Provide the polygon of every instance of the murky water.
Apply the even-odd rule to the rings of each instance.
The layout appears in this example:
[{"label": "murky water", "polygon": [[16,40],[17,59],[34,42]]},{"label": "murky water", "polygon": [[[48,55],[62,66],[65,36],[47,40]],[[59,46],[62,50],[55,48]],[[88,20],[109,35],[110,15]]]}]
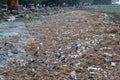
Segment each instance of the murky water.
[{"label": "murky water", "polygon": [[[4,67],[7,66],[8,63],[13,61],[16,60],[20,60],[25,57],[26,57],[27,54],[25,50],[24,51],[24,47],[28,44],[31,37],[31,36],[28,31],[26,27],[24,22],[19,22],[16,21],[12,22],[4,22],[0,24],[0,40],[4,39],[8,40],[9,43],[9,37],[12,36],[19,36],[20,34],[20,37],[18,41],[19,42],[12,43],[10,44],[15,45],[14,47],[18,53],[19,54],[15,54],[11,52],[13,51],[8,47],[10,46],[2,46],[0,52],[0,67]],[[4,52],[4,48],[9,48],[5,51]]]},{"label": "murky water", "polygon": [[26,31],[26,28],[24,23],[22,22],[4,22],[0,24],[0,39],[3,38],[8,38],[10,36],[15,36]]}]

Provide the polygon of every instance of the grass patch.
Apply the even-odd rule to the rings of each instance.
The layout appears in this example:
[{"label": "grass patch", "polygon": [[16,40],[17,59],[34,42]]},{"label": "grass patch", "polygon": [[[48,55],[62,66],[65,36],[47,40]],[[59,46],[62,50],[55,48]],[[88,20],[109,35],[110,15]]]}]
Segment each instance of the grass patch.
[{"label": "grass patch", "polygon": [[118,8],[100,8],[96,10],[96,11],[104,13],[111,14],[113,15],[113,18],[110,18],[114,21],[112,22],[116,22],[115,23],[120,25],[120,8],[116,7]]},{"label": "grass patch", "polygon": [[91,11],[102,12],[102,13],[115,14],[120,15],[120,6],[108,5],[107,6],[101,5],[96,6],[98,5],[94,6],[90,6],[82,9],[84,10]]},{"label": "grass patch", "polygon": [[99,8],[97,9],[94,10],[100,12],[111,14],[113,14],[120,15],[120,8]]},{"label": "grass patch", "polygon": [[114,16],[113,17],[113,18],[110,19],[118,25],[120,25],[120,7],[98,7],[97,8],[93,8],[85,9],[85,10],[90,11],[94,12],[92,11],[97,12],[106,13]]}]

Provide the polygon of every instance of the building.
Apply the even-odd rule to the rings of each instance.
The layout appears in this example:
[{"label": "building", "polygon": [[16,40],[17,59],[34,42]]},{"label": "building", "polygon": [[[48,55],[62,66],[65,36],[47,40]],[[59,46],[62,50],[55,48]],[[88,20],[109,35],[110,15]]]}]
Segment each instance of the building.
[{"label": "building", "polygon": [[119,4],[120,6],[120,0],[112,0],[112,4]]}]

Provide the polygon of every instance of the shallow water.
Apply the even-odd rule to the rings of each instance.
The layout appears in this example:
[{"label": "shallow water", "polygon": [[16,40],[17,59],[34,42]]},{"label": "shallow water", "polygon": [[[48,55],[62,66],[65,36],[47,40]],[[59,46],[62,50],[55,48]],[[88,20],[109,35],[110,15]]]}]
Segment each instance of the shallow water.
[{"label": "shallow water", "polygon": [[15,36],[26,31],[25,23],[21,22],[4,22],[0,24],[0,39],[6,37],[4,38],[8,38],[10,36]]},{"label": "shallow water", "polygon": [[[12,36],[19,36],[19,38],[17,42],[12,43],[10,44],[15,45],[14,47],[18,53],[19,54],[15,54],[11,52],[13,51],[8,47],[10,46],[2,46],[2,49],[0,51],[0,67],[4,67],[7,66],[8,63],[14,61],[15,59],[18,60],[22,58],[26,57],[27,53],[25,52],[24,47],[28,44],[31,37],[31,36],[28,31],[26,27],[24,22],[21,22],[16,21],[12,22],[4,22],[0,24],[0,41],[3,39],[7,40],[8,43],[9,41],[9,37]],[[4,50],[5,47],[9,48],[5,51]],[[2,55],[5,53],[7,55]]]}]

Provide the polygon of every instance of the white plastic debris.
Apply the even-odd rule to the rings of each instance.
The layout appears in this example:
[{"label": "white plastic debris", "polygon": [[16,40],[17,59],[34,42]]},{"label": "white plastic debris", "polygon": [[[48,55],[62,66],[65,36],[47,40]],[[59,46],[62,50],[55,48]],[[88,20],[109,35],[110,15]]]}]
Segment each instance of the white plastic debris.
[{"label": "white plastic debris", "polygon": [[114,67],[116,66],[116,63],[115,62],[111,62],[111,66]]},{"label": "white plastic debris", "polygon": [[26,18],[30,18],[30,16],[28,14],[24,17]]},{"label": "white plastic debris", "polygon": [[95,66],[91,66],[87,68],[88,71],[99,70],[101,70],[101,68],[93,67]]},{"label": "white plastic debris", "polygon": [[14,21],[16,19],[15,16],[9,16],[9,18],[5,20],[10,21]]},{"label": "white plastic debris", "polygon": [[24,59],[17,59],[16,62],[19,63],[23,63],[24,61]]},{"label": "white plastic debris", "polygon": [[35,72],[35,70],[36,69],[32,68],[32,72]]},{"label": "white plastic debris", "polygon": [[68,55],[69,57],[74,59],[79,57],[80,56],[76,54],[74,55],[69,55],[71,54]]},{"label": "white plastic debris", "polygon": [[71,46],[67,46],[67,49],[71,49]]},{"label": "white plastic debris", "polygon": [[0,80],[5,80],[5,76],[1,75],[0,76]]},{"label": "white plastic debris", "polygon": [[12,53],[8,53],[8,57],[13,57],[15,55]]},{"label": "white plastic debris", "polygon": [[70,74],[71,77],[76,80],[77,79],[76,74],[75,70],[74,72],[73,70]]},{"label": "white plastic debris", "polygon": [[110,75],[110,80],[115,80],[115,77],[112,75]]},{"label": "white plastic debris", "polygon": [[60,56],[59,61],[64,61],[66,57],[64,56],[66,55],[61,55],[61,58]]},{"label": "white plastic debris", "polygon": [[60,51],[63,49],[59,48],[59,52]]},{"label": "white plastic debris", "polygon": [[94,75],[96,73],[94,72],[90,72],[91,75]]},{"label": "white plastic debris", "polygon": [[39,50],[40,49],[38,45],[37,50]]},{"label": "white plastic debris", "polygon": [[73,37],[79,36],[79,34],[74,34]]},{"label": "white plastic debris", "polygon": [[41,41],[40,45],[43,46],[43,43]]},{"label": "white plastic debris", "polygon": [[105,52],[104,51],[104,55],[111,57],[114,56],[112,54]]}]

